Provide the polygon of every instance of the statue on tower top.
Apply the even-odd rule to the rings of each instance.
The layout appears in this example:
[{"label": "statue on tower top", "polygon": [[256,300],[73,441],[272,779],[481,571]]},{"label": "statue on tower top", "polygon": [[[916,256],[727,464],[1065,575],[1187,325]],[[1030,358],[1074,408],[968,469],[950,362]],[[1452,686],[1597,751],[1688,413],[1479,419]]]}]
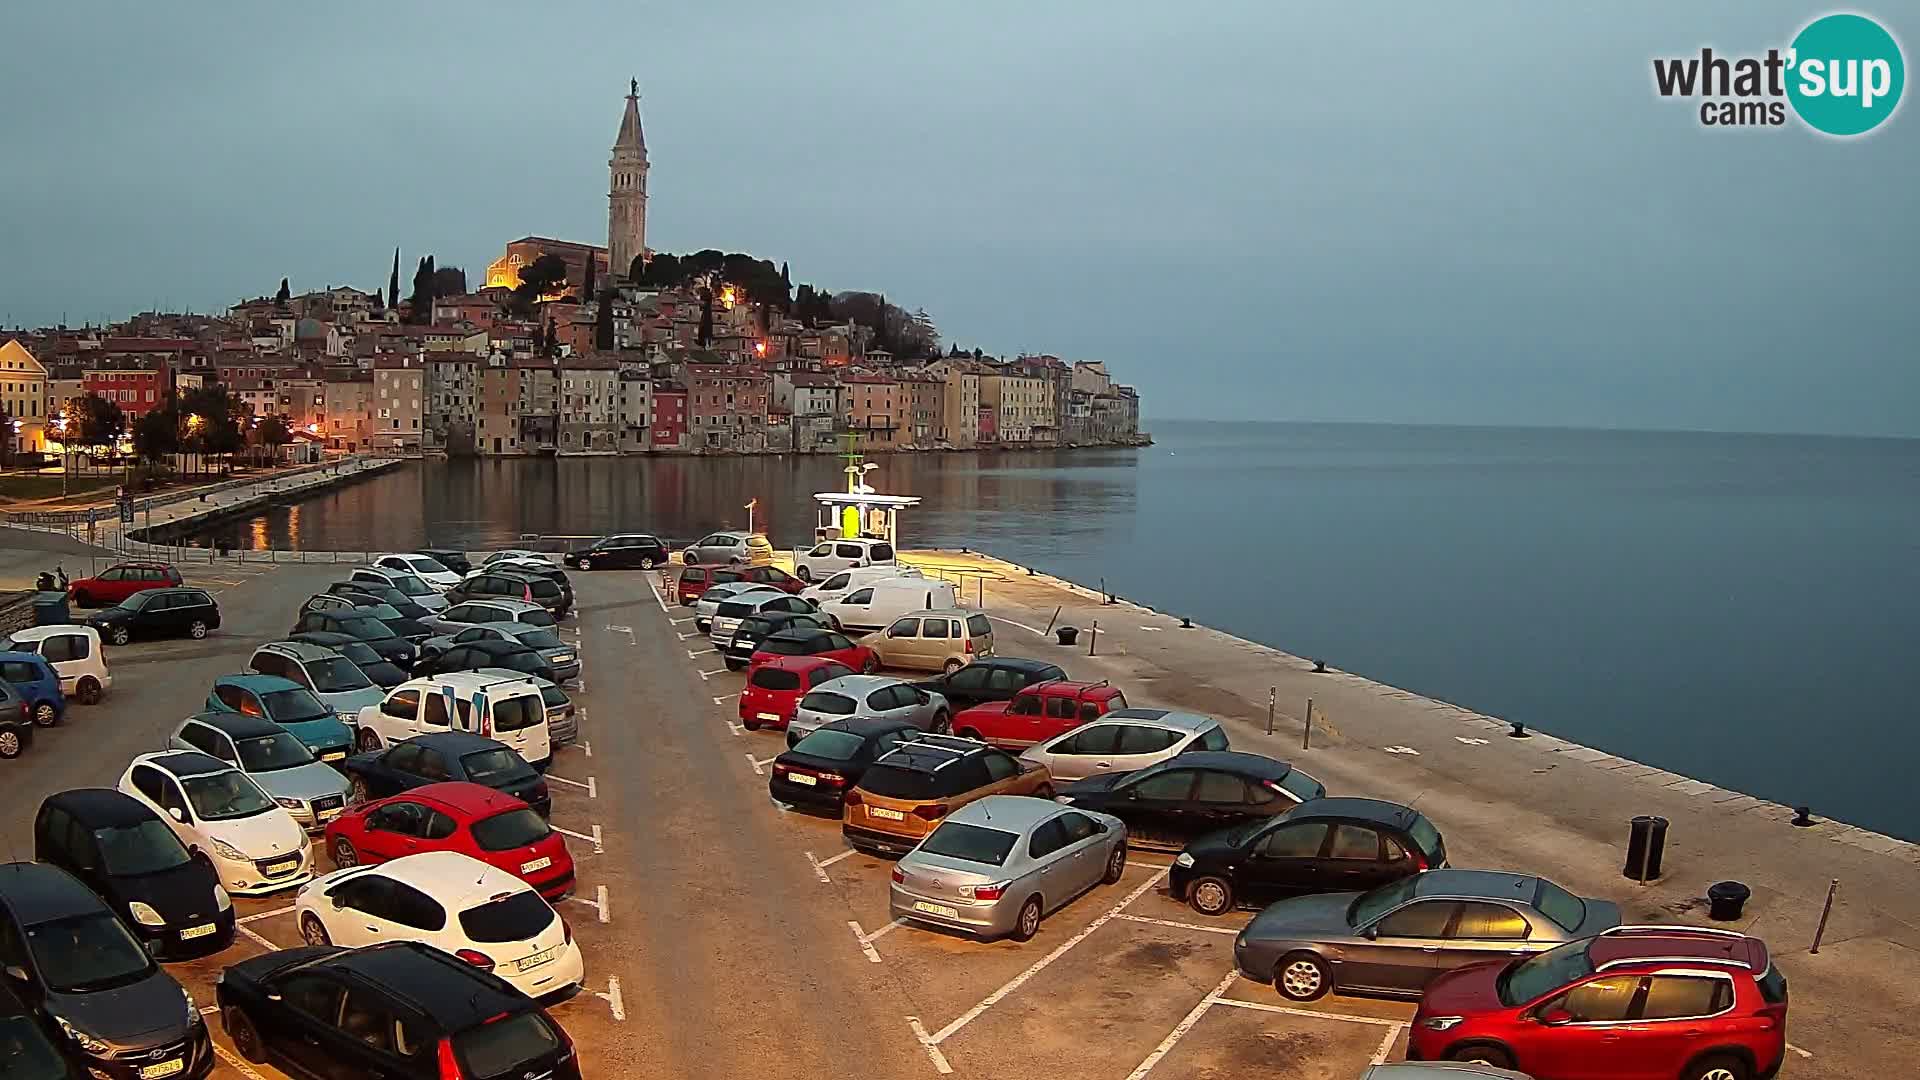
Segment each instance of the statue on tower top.
[{"label": "statue on tower top", "polygon": [[630,97],[637,97],[637,78],[630,78]]}]

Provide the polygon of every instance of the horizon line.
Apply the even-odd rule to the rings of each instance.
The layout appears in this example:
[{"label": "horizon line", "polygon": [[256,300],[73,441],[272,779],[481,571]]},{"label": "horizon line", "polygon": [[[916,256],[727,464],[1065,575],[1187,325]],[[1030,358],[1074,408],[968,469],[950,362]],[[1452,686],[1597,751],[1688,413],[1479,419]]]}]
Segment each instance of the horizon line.
[{"label": "horizon line", "polygon": [[1767,437],[1821,438],[1890,441],[1920,441],[1920,432],[1908,434],[1819,431],[1761,430],[1675,427],[1609,426],[1586,424],[1509,423],[1288,418],[1284,419],[1232,419],[1186,416],[1142,416],[1140,426],[1141,433],[1152,434],[1151,423],[1260,425],[1267,426],[1333,426],[1433,428],[1492,430],[1595,432],[1630,434],[1700,435],[1734,435]]}]

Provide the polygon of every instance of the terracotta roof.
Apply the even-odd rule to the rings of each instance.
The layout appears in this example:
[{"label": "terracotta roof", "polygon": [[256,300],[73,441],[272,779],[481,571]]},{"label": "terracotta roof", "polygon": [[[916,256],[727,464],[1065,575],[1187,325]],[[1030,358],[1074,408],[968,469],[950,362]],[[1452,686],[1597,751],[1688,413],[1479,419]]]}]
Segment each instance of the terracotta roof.
[{"label": "terracotta roof", "polygon": [[108,337],[102,342],[101,349],[107,352],[184,352],[197,350],[201,347],[197,341],[190,339],[123,337]]}]

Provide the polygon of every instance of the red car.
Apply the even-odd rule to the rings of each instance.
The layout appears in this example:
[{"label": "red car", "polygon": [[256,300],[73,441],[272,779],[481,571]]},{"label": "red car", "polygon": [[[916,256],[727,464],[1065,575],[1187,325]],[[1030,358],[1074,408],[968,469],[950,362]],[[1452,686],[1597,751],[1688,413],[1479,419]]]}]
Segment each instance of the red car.
[{"label": "red car", "polygon": [[835,660],[819,656],[775,656],[755,663],[739,697],[739,715],[742,726],[749,730],[757,730],[763,726],[784,730],[792,719],[800,699],[810,690],[829,680],[854,673],[849,667]]},{"label": "red car", "polygon": [[815,657],[836,661],[855,672],[870,674],[879,670],[878,659],[870,648],[855,642],[840,632],[816,628],[800,628],[779,631],[761,640],[749,661],[749,669],[779,657]]},{"label": "red car", "polygon": [[562,836],[522,799],[476,783],[459,781],[424,785],[395,796],[349,808],[325,829],[325,844],[338,867],[377,863],[420,852],[448,850],[460,852],[517,876],[550,901],[570,893],[575,885],[574,865]]},{"label": "red car", "polygon": [[986,702],[964,709],[952,718],[952,730],[963,737],[979,739],[1003,748],[1024,749],[1127,706],[1124,694],[1104,681],[1095,683],[1051,679],[1024,687],[1009,701]]},{"label": "red car", "polygon": [[807,587],[807,583],[778,567],[769,565],[755,565],[737,568],[738,578],[757,584],[763,584],[778,588],[790,594],[797,594]]},{"label": "red car", "polygon": [[115,606],[138,592],[151,589],[179,586],[184,583],[181,574],[170,565],[154,562],[128,562],[117,564],[95,576],[70,582],[68,593],[76,607]]},{"label": "red car", "polygon": [[678,601],[683,606],[692,606],[711,585],[741,580],[745,577],[743,568],[717,564],[703,564],[685,567],[678,576],[676,590]]},{"label": "red car", "polygon": [[1470,965],[1441,975],[1427,986],[1410,1030],[1409,1059],[1475,1061],[1543,1077],[1624,1080],[1759,1080],[1773,1077],[1783,1062],[1788,1005],[1787,983],[1760,940],[1733,931],[1682,926],[1622,926],[1516,961]]}]

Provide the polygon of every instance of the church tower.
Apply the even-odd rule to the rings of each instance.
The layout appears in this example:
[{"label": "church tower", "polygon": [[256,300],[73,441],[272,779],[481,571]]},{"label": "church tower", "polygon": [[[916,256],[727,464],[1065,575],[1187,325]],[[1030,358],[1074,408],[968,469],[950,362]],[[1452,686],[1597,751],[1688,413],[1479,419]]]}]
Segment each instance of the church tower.
[{"label": "church tower", "polygon": [[630,81],[630,89],[616,142],[612,148],[610,164],[608,247],[610,274],[618,279],[626,277],[634,258],[645,253],[648,161],[638,106],[637,80]]}]

